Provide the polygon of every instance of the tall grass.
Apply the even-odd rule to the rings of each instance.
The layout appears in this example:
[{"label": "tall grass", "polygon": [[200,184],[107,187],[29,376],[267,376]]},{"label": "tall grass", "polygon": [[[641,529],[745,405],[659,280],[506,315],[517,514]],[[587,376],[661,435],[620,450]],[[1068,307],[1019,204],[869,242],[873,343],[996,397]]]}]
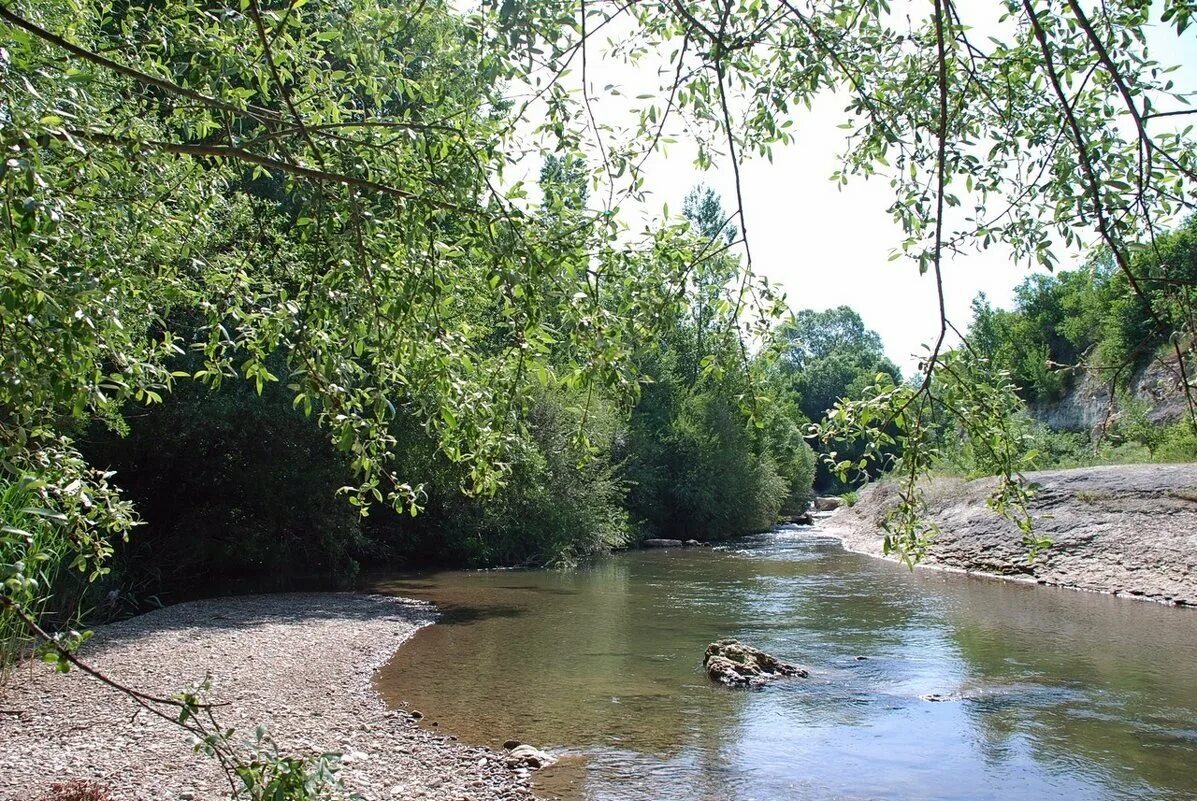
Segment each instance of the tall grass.
[{"label": "tall grass", "polygon": [[[34,619],[41,619],[49,609],[54,587],[70,546],[62,531],[33,506],[26,482],[0,482],[0,583],[0,593]],[[0,686],[7,680],[14,665],[31,653],[36,642],[26,625],[12,609],[5,605],[0,607]]]}]

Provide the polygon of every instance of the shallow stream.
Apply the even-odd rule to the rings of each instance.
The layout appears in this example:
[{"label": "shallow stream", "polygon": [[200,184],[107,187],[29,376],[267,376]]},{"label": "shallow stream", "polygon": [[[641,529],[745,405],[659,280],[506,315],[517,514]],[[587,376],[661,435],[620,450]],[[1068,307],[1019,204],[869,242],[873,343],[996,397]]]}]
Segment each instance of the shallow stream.
[{"label": "shallow stream", "polygon": [[[1197,610],[903,567],[845,551],[834,541],[801,530],[783,529],[724,547],[623,553],[574,571],[454,571],[379,580],[374,589],[433,600],[444,613],[440,622],[419,632],[378,675],[377,686],[389,702],[421,710],[442,732],[498,748],[505,739],[521,740],[567,757],[536,777],[544,794],[605,801],[735,799],[885,799],[889,801],[968,799],[1197,799]],[[707,642],[730,635],[811,669],[810,679],[783,680],[758,691],[733,691],[709,684],[699,665]]]}]

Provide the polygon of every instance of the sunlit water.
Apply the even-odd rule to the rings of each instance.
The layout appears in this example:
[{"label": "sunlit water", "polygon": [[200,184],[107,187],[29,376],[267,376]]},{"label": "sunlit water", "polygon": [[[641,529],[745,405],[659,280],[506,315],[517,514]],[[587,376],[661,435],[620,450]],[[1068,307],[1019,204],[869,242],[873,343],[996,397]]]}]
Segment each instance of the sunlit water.
[{"label": "sunlit water", "polygon": [[[513,738],[568,756],[537,778],[543,793],[598,800],[661,799],[1197,799],[1197,611],[903,567],[843,551],[834,541],[791,530],[782,530],[724,548],[630,552],[575,571],[458,571],[380,581],[375,589],[433,600],[444,612],[441,622],[418,633],[379,674],[376,685],[391,703],[419,709],[444,732],[493,747]],[[736,691],[710,685],[699,667],[706,643],[730,635],[810,668],[810,679],[783,680],[758,691]],[[952,700],[922,700],[934,692]]]}]

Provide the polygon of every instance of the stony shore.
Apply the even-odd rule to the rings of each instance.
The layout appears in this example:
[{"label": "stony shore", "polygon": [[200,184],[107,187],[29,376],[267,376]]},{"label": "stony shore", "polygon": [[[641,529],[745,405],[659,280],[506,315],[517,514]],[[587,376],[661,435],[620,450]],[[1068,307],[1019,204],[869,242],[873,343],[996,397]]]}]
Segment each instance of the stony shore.
[{"label": "stony shore", "polygon": [[[1029,564],[1017,527],[993,513],[986,505],[994,480],[936,479],[927,486],[928,514],[940,529],[924,565],[1184,605],[1197,605],[1197,464],[1114,466],[1028,473],[1026,478],[1039,486],[1031,508],[1037,531],[1049,537],[1055,544]],[[841,509],[819,526],[822,531],[840,539],[846,549],[882,557],[882,521],[896,496],[894,484],[882,482],[862,490],[854,507]]]},{"label": "stony shore", "polygon": [[[211,700],[229,703],[218,711],[220,721],[248,739],[255,725],[264,724],[284,752],[312,755],[332,751],[346,754],[343,777],[346,787],[369,801],[419,799],[487,801],[532,799],[526,780],[514,775],[495,752],[462,744],[418,726],[406,713],[389,711],[370,686],[372,673],[414,632],[434,619],[432,608],[419,602],[354,594],[293,594],[217,599],[180,604],[100,628],[81,653],[88,663],[120,682],[147,692],[170,695],[211,673]],[[100,781],[117,801],[212,801],[229,798],[230,785],[211,759],[192,752],[187,733],[142,711],[126,697],[77,670],[60,676],[38,662],[21,667],[0,705],[0,800],[37,801],[52,783],[74,778]]]}]

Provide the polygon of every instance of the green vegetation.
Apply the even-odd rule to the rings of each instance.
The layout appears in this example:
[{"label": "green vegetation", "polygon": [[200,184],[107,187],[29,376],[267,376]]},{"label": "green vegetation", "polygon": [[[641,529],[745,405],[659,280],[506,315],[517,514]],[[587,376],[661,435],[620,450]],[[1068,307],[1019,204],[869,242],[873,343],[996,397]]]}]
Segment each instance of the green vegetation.
[{"label": "green vegetation", "polygon": [[[40,618],[46,618],[52,599],[52,589],[58,587],[58,573],[66,566],[71,554],[69,543],[63,541],[60,531],[49,521],[43,520],[37,508],[30,506],[31,482],[14,482],[0,488],[0,519],[5,523],[0,530],[0,565],[7,567],[21,563],[19,582],[10,582],[5,589],[6,595],[13,600],[16,607]],[[14,608],[6,606],[0,609],[0,680],[4,679],[15,661],[31,653],[36,640]]]},{"label": "green vegetation", "polygon": [[[1029,277],[1017,290],[1014,310],[994,309],[982,295],[974,303],[974,317],[967,336],[972,348],[996,367],[1010,373],[1025,400],[1042,403],[1060,399],[1081,370],[1087,370],[1119,389],[1125,390],[1133,373],[1161,354],[1175,360],[1173,332],[1189,330],[1194,315],[1192,287],[1197,284],[1197,218],[1190,218],[1184,225],[1136,248],[1127,273],[1119,271],[1107,248],[1098,248],[1082,269]],[[1131,280],[1143,290],[1140,295],[1131,290]],[[1189,343],[1177,342],[1186,351]]]},{"label": "green vegetation", "polygon": [[[63,623],[77,614],[86,592],[55,590],[63,583],[113,589],[116,599],[149,595],[208,565],[236,572],[351,574],[364,562],[423,555],[475,564],[568,562],[652,532],[714,538],[762,527],[808,500],[814,460],[802,437],[808,418],[820,423],[820,449],[835,469],[815,478],[823,487],[844,486],[851,474],[891,468],[908,481],[888,543],[916,559],[926,541],[916,479],[941,461],[952,431],[972,465],[1004,476],[993,507],[1023,521],[1027,494],[1016,478],[1031,458],[1016,393],[1059,394],[1044,366],[1100,341],[1100,356],[1134,362],[1162,341],[1188,350],[1194,332],[1185,285],[1194,277],[1190,229],[1164,240],[1158,226],[1192,206],[1197,160],[1188,133],[1152,127],[1157,103],[1187,102],[1145,50],[1150,3],[1110,2],[1093,21],[1075,1],[1060,10],[1008,3],[1002,36],[981,44],[953,4],[936,0],[923,18],[901,19],[876,0],[767,8],[759,2],[646,4],[490,3],[466,12],[447,2],[266,2],[25,0],[0,6],[0,135],[6,151],[0,170],[0,355],[3,637],[23,648],[17,620],[46,640],[44,655],[65,669],[80,637],[37,631],[39,618]],[[906,385],[850,309],[803,313],[776,332],[787,303],[752,272],[737,164],[794,142],[791,112],[830,92],[846,92],[845,156],[833,179],[883,174],[895,196],[890,211],[903,232],[894,252],[940,283],[944,252],[1001,242],[1018,258],[1053,265],[1056,240],[1072,246],[1092,222],[1110,256],[1100,275],[1059,322],[1036,309],[1039,289],[1027,289],[1029,323],[979,322],[994,342],[993,361],[946,349],[947,317],[914,382]],[[694,135],[701,169],[725,152],[737,169],[734,211],[703,189],[637,231],[630,229],[621,204],[646,198],[646,157],[671,138],[670,119]],[[598,122],[587,75],[589,38],[620,17],[617,56],[634,63],[656,56],[673,82],[641,96],[624,125]],[[257,770],[200,718],[198,694],[158,701],[259,797],[310,797],[316,791],[273,783],[284,756]],[[1164,19],[1180,33],[1191,23],[1192,3],[1168,0]],[[1170,432],[1148,450],[1186,448],[1184,437]],[[530,163],[544,165],[536,187],[518,179]],[[583,91],[566,86],[579,51]]]},{"label": "green vegetation", "polygon": [[[880,337],[866,327],[858,314],[848,306],[823,311],[803,310],[780,326],[776,334],[777,364],[780,382],[797,401],[801,410],[809,420],[820,421],[841,398],[858,398],[882,378],[895,384],[901,381],[900,371],[884,354]],[[848,485],[831,467],[837,460],[849,459],[858,460],[863,456],[863,444],[838,442],[833,445],[839,449],[834,458],[829,458],[831,445],[822,447],[814,486],[821,492],[840,492]],[[884,461],[874,460],[863,471],[863,477],[876,476],[884,467]],[[850,481],[861,479],[857,474]]]},{"label": "green vegetation", "polygon": [[[1117,271],[1107,248],[1098,248],[1082,269],[1030,277],[1018,289],[1013,310],[994,309],[982,295],[974,303],[974,318],[966,335],[972,355],[1011,377],[1019,396],[1032,407],[1020,413],[1037,465],[1068,467],[1113,463],[1192,461],[1197,458],[1197,442],[1192,414],[1185,414],[1163,426],[1149,417],[1150,405],[1162,399],[1178,410],[1186,406],[1184,383],[1192,381],[1191,344],[1173,333],[1192,329],[1193,313],[1191,290],[1197,276],[1197,218],[1191,218],[1181,226],[1136,249],[1130,275]],[[1097,389],[1108,399],[1107,408],[1091,431],[1054,431],[1031,420],[1035,411],[1050,409],[1080,384]],[[1167,383],[1159,400],[1135,397],[1133,384],[1137,374],[1154,362],[1162,365]],[[1139,295],[1130,290],[1131,279],[1143,290]]]}]

